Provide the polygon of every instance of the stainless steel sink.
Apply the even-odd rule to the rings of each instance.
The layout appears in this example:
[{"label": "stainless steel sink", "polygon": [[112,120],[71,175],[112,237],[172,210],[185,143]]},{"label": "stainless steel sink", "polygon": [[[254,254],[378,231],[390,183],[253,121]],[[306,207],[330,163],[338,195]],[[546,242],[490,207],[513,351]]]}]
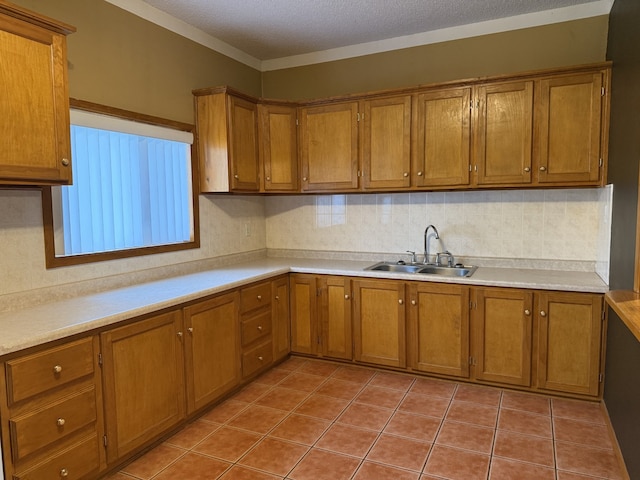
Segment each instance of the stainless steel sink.
[{"label": "stainless steel sink", "polygon": [[478,267],[476,266],[456,266],[452,267],[444,266],[417,264],[409,264],[386,262],[380,262],[366,268],[364,270],[381,271],[400,273],[408,273],[427,274],[454,277],[469,277],[475,272]]}]

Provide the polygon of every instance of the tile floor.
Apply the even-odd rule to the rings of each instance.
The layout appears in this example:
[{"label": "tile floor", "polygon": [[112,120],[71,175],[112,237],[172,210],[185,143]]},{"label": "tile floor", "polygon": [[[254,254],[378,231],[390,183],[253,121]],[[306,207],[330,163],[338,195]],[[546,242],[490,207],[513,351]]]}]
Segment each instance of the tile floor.
[{"label": "tile floor", "polygon": [[261,376],[241,391],[183,429],[165,442],[111,476],[110,480],[220,479],[225,480],[334,480],[485,479],[586,480],[623,478],[613,452],[605,417],[597,404],[438,380],[297,357],[292,358]]}]

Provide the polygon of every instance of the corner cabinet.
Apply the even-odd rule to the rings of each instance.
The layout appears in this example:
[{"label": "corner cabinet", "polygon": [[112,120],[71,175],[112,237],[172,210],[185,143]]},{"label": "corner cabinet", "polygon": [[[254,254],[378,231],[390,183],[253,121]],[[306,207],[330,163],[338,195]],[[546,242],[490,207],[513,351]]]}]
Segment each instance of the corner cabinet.
[{"label": "corner cabinet", "polygon": [[3,2],[0,6],[0,55],[3,65],[10,65],[10,68],[0,68],[0,84],[2,88],[2,99],[0,107],[0,185],[43,185],[70,184],[72,180],[67,65],[66,35],[75,31],[75,28],[15,6]]}]

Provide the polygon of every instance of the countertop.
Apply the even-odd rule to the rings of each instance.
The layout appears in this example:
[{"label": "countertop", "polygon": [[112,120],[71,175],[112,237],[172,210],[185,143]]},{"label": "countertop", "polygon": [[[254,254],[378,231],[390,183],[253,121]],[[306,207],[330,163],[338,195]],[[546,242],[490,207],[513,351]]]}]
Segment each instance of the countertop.
[{"label": "countertop", "polygon": [[195,300],[257,281],[292,272],[299,273],[324,274],[419,281],[433,281],[444,283],[600,293],[608,292],[607,286],[596,273],[504,268],[479,267],[470,278],[448,278],[430,275],[393,273],[363,270],[375,262],[282,258],[266,258],[261,260],[238,264],[208,271],[195,273],[40,305],[0,314],[0,356],[74,335],[104,327],[128,319]]}]

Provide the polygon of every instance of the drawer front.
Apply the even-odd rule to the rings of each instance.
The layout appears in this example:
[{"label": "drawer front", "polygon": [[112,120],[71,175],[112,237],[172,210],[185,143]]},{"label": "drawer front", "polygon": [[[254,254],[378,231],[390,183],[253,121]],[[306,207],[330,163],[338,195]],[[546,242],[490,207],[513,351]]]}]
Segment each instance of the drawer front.
[{"label": "drawer front", "polygon": [[12,444],[12,454],[15,463],[40,449],[62,439],[87,426],[95,423],[97,414],[95,390],[93,386],[85,391],[63,399],[35,412],[15,418],[9,420]]},{"label": "drawer front", "polygon": [[262,368],[269,366],[273,360],[272,342],[268,341],[244,353],[242,359],[242,365],[243,377],[246,377],[256,372]]},{"label": "drawer front", "polygon": [[7,377],[7,388],[8,400],[10,405],[38,394],[68,383],[93,373],[94,365],[93,338],[84,339],[47,350],[43,352],[8,361],[6,365]]},{"label": "drawer front", "polygon": [[242,345],[245,346],[250,344],[260,338],[271,334],[272,327],[271,316],[271,309],[241,322],[242,340]]},{"label": "drawer front", "polygon": [[78,480],[87,477],[90,473],[99,471],[99,444],[97,435],[93,435],[80,442],[73,445],[59,454],[49,458],[46,461],[23,473],[13,475],[14,480]]},{"label": "drawer front", "polygon": [[263,306],[270,305],[271,301],[271,286],[270,281],[253,286],[241,289],[240,294],[240,313],[247,312]]}]

